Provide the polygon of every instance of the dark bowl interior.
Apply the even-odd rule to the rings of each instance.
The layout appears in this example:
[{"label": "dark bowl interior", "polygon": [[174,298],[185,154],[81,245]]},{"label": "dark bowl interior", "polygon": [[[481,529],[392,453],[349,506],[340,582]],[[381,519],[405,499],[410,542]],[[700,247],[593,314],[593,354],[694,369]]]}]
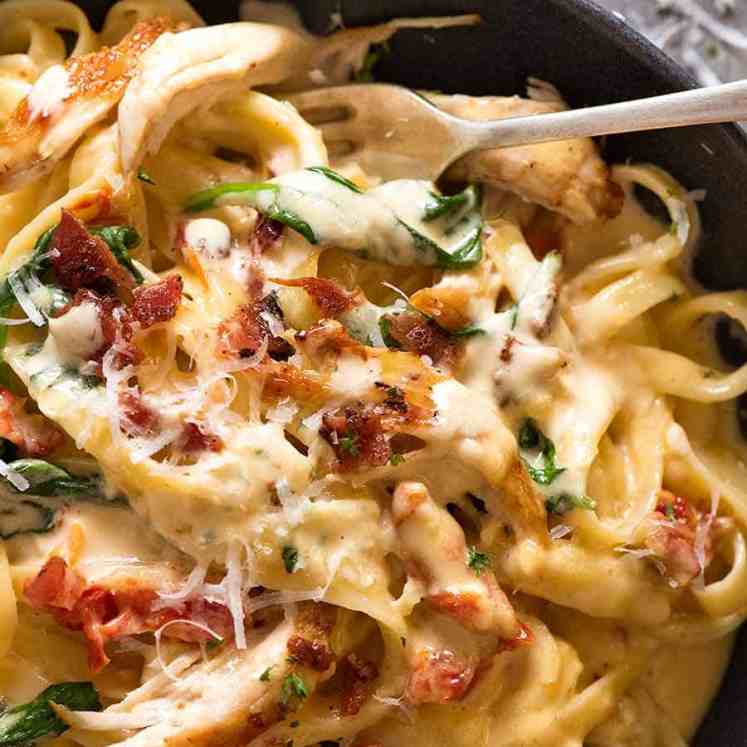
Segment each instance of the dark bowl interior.
[{"label": "dark bowl interior", "polygon": [[[347,26],[360,25],[400,17],[478,12],[486,23],[481,27],[445,29],[436,32],[400,31],[392,42],[392,52],[376,68],[377,78],[413,87],[476,94],[511,94],[523,92],[528,75],[552,81],[575,107],[613,102],[672,92],[693,86],[693,81],[684,70],[617,18],[587,0],[295,0],[307,26],[318,34],[330,30],[330,15],[339,11]],[[707,190],[707,200],[701,205],[705,234],[695,264],[696,276],[713,290],[747,287],[747,232],[744,225],[747,194],[747,139],[737,127],[712,125],[611,137],[604,144],[605,157],[610,163],[631,159],[653,162],[668,170],[687,187]],[[694,743],[699,747],[742,747],[747,744],[747,627],[742,631],[720,692]],[[209,23],[236,20],[237,0],[191,0]],[[112,2],[107,0],[77,0],[97,25]],[[741,363],[746,353],[735,347],[725,351],[731,363]]]}]

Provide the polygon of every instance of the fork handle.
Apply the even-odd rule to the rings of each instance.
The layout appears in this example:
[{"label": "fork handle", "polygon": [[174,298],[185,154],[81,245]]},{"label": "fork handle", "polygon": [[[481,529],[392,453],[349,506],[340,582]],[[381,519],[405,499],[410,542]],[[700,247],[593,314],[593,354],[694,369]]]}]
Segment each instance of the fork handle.
[{"label": "fork handle", "polygon": [[556,141],[570,138],[596,136],[683,126],[743,120],[747,119],[747,79],[736,82],[625,102],[553,113],[512,118],[488,122],[473,122],[470,149],[478,149]]}]

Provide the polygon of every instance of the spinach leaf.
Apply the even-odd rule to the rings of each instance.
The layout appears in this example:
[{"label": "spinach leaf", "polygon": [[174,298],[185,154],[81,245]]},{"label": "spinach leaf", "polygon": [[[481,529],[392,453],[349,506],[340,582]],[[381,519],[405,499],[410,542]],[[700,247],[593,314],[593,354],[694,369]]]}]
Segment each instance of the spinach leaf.
[{"label": "spinach leaf", "polygon": [[30,485],[28,493],[41,496],[58,496],[58,497],[87,495],[96,496],[100,494],[100,484],[97,478],[75,476],[58,466],[39,459],[20,459],[10,463],[9,467],[26,478]]},{"label": "spinach leaf", "polygon": [[32,500],[20,500],[9,497],[0,496],[0,539],[7,540],[17,535],[30,533],[37,534],[46,533],[54,528],[56,521],[56,513],[54,509]]},{"label": "spinach leaf", "polygon": [[467,190],[457,194],[448,196],[430,192],[429,200],[426,204],[423,219],[425,222],[429,222],[462,208],[467,204],[469,197]]},{"label": "spinach leaf", "polygon": [[130,255],[130,250],[136,247],[140,243],[141,238],[138,232],[134,227],[126,225],[112,225],[114,226],[95,227],[89,229],[90,233],[100,237],[107,245],[118,262],[130,272],[138,284],[144,283],[144,277],[134,263]]},{"label": "spinach leaf", "polygon": [[47,688],[35,699],[27,703],[10,708],[0,715],[0,747],[24,747],[44,737],[57,736],[65,732],[69,727],[58,717],[50,706],[50,701],[65,706],[73,710],[100,711],[102,706],[92,682],[69,682],[53,685]]},{"label": "spinach leaf", "polygon": [[252,196],[258,192],[269,191],[276,192],[280,189],[279,185],[266,182],[256,183],[234,182],[221,184],[198,192],[192,195],[184,206],[186,212],[198,212],[210,209],[220,205],[222,198],[230,200],[232,204],[245,202],[253,205]]},{"label": "spinach leaf", "polygon": [[446,330],[452,337],[466,338],[486,334],[485,330],[476,324],[470,324],[455,330]]},{"label": "spinach leaf", "polygon": [[308,171],[318,173],[356,193],[361,194],[362,190],[356,185],[345,177],[329,168],[322,166],[316,166],[307,168]]},{"label": "spinach leaf", "polygon": [[418,180],[396,180],[382,184],[364,193],[351,181],[326,167],[320,166],[283,174],[270,182],[221,184],[194,194],[185,205],[185,211],[195,212],[223,205],[249,205],[268,217],[283,223],[299,233],[311,243],[341,248],[363,258],[398,265],[424,265],[456,270],[476,265],[482,258],[482,221],[480,211],[481,190],[473,186],[426,211],[437,224],[426,225],[422,215],[409,216],[407,223],[398,214],[403,211],[403,200],[420,205],[434,198],[434,185]]}]

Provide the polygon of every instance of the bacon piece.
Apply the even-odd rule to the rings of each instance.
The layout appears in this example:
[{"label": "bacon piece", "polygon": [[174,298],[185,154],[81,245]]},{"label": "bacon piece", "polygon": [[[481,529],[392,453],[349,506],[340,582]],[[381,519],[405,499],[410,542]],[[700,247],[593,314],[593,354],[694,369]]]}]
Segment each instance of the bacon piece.
[{"label": "bacon piece", "polygon": [[343,472],[354,470],[364,466],[380,466],[388,463],[392,453],[382,422],[383,413],[380,408],[359,402],[324,415],[322,419],[323,426],[320,430],[320,434],[332,447],[339,463],[339,469]]},{"label": "bacon piece", "polygon": [[30,580],[25,586],[24,593],[32,607],[39,609],[46,605],[65,610],[72,610],[80,597],[84,587],[82,579],[75,572],[70,569],[64,559],[55,555],[47,561],[35,578]]},{"label": "bacon piece", "polygon": [[194,422],[186,422],[177,443],[177,448],[185,453],[193,453],[205,451],[219,452],[223,449],[224,443],[220,437],[207,431],[202,425]]},{"label": "bacon piece", "polygon": [[263,215],[259,215],[254,228],[251,240],[252,247],[260,254],[261,254],[273,247],[282,237],[284,229],[284,225],[276,220],[268,218]]},{"label": "bacon piece", "polygon": [[131,276],[118,262],[104,241],[99,237],[91,234],[82,223],[68,211],[63,209],[60,222],[52,237],[51,248],[57,252],[52,258],[52,263],[59,285],[68,290],[75,291],[81,288],[90,288],[109,295],[119,287],[132,288],[134,282]]},{"label": "bacon piece", "polygon": [[327,670],[331,665],[334,660],[334,654],[326,640],[318,640],[308,639],[298,635],[293,635],[289,640],[287,646],[290,656],[299,663],[311,669],[322,672]]},{"label": "bacon piece", "polygon": [[129,436],[152,437],[158,434],[161,428],[161,422],[160,415],[143,401],[139,390],[129,390],[119,393],[119,403],[122,410],[122,416],[120,420],[120,429]]},{"label": "bacon piece", "polygon": [[293,279],[272,279],[273,282],[290,287],[301,287],[309,294],[322,313],[325,318],[334,318],[354,307],[357,303],[356,295],[348,291],[334,281],[325,278],[313,277],[305,277]]},{"label": "bacon piece", "polygon": [[143,328],[147,328],[157,323],[166,322],[174,317],[182,296],[183,283],[181,276],[172,276],[160,282],[150,285],[138,287],[133,291],[133,301],[129,309],[129,313],[133,321],[137,323]]},{"label": "bacon piece", "polygon": [[427,355],[435,364],[450,367],[456,362],[458,342],[432,320],[420,314],[413,312],[405,312],[400,314],[390,314],[383,317],[388,323],[388,335],[401,347],[405,350],[419,355]]},{"label": "bacon piece", "polygon": [[[653,523],[651,530],[645,541],[646,547],[652,550],[663,565],[666,575],[680,586],[686,585],[701,573],[710,563],[713,558],[713,545],[717,535],[730,527],[730,522],[713,516],[708,526],[700,526],[709,521],[705,514],[696,510],[685,497],[677,496],[663,489],[659,494],[659,499],[656,510],[650,515]],[[703,569],[696,550],[696,542],[699,530],[704,533],[703,541],[704,565]]]},{"label": "bacon piece", "polygon": [[64,434],[57,426],[41,414],[29,414],[24,409],[25,400],[17,397],[8,390],[0,387],[0,436],[16,445],[24,456],[39,457],[48,455],[64,441]]},{"label": "bacon piece", "polygon": [[[24,596],[34,609],[47,612],[60,624],[69,629],[83,632],[88,645],[89,668],[94,672],[100,671],[109,661],[104,648],[109,641],[158,630],[167,623],[179,620],[197,620],[225,640],[233,635],[233,620],[227,607],[199,598],[188,600],[180,606],[154,610],[154,604],[158,599],[157,593],[151,588],[108,589],[97,585],[86,586],[84,579],[61,558],[56,556],[49,559],[36,577],[28,581],[24,588]],[[187,642],[201,642],[213,639],[213,634],[187,623],[174,623],[163,630],[163,636]]]},{"label": "bacon piece", "polygon": [[476,670],[476,663],[468,659],[462,659],[450,650],[422,650],[418,654],[405,691],[406,699],[415,706],[424,703],[436,703],[443,704],[463,698],[473,681]]},{"label": "bacon piece", "polygon": [[523,623],[519,623],[519,633],[513,638],[501,640],[498,651],[500,652],[517,650],[516,649],[526,645],[531,645],[534,641],[534,636],[532,633],[530,628]]},{"label": "bacon piece", "polygon": [[282,312],[273,294],[267,294],[263,299],[241,306],[233,316],[219,325],[219,338],[218,353],[224,356],[252,357],[266,341],[268,353],[273,360],[286,360],[296,351],[284,338],[272,334],[270,323],[273,317],[281,324],[283,319]]},{"label": "bacon piece", "polygon": [[369,685],[379,676],[378,668],[375,663],[359,657],[354,654],[349,654],[343,664],[343,690],[340,711],[342,716],[353,716],[358,714],[362,705],[368,696],[370,689]]}]

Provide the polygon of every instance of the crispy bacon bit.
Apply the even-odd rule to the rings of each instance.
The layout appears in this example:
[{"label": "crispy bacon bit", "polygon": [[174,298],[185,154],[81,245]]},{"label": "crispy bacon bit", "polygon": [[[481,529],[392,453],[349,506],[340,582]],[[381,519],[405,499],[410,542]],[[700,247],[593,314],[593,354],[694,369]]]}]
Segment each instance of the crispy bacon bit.
[{"label": "crispy bacon bit", "polygon": [[184,426],[181,434],[177,442],[177,448],[183,452],[188,453],[207,451],[219,452],[223,449],[224,443],[220,437],[207,431],[202,425],[192,422],[187,422]]},{"label": "crispy bacon bit", "polygon": [[39,457],[48,455],[64,441],[64,433],[55,425],[41,414],[31,414],[26,412],[24,408],[25,399],[19,399],[8,390],[0,387],[0,437],[5,439],[17,446],[24,456]]},{"label": "crispy bacon bit", "polygon": [[268,218],[263,215],[259,215],[253,231],[252,240],[252,246],[259,254],[263,253],[274,246],[280,239],[283,234],[284,228],[283,224],[278,221]]},{"label": "crispy bacon bit", "polygon": [[[69,629],[82,631],[88,643],[89,668],[94,672],[100,671],[109,661],[104,648],[109,641],[157,630],[172,620],[197,620],[223,638],[231,638],[233,630],[233,621],[229,610],[225,606],[199,598],[187,601],[179,607],[153,609],[158,594],[151,588],[130,588],[113,590],[94,585],[86,586],[84,579],[66,564],[62,558],[51,557],[35,578],[28,581],[24,589],[25,597],[34,609],[47,612],[60,624]],[[173,624],[164,629],[163,636],[189,642],[201,642],[214,639],[210,633],[189,624]]]},{"label": "crispy bacon bit", "polygon": [[531,645],[534,641],[534,636],[529,627],[522,623],[518,623],[520,628],[519,632],[514,638],[508,639],[502,639],[499,645],[499,652],[516,650],[516,649],[526,645]]},{"label": "crispy bacon bit", "polygon": [[353,716],[358,714],[363,703],[369,695],[370,685],[379,675],[378,668],[375,663],[359,657],[354,654],[349,654],[343,664],[343,690],[340,711],[342,716]]},{"label": "crispy bacon bit", "polygon": [[320,434],[332,447],[338,460],[340,472],[350,471],[365,466],[380,466],[388,463],[392,452],[384,431],[382,421],[383,413],[380,408],[359,402],[354,405],[344,407],[323,416]]},{"label": "crispy bacon bit", "polygon": [[308,356],[322,356],[328,353],[340,353],[346,350],[360,353],[365,349],[357,340],[353,339],[338,321],[325,319],[306,330],[296,333],[295,339],[302,344]]},{"label": "crispy bacon bit", "polygon": [[55,556],[48,560],[36,577],[27,583],[24,592],[30,604],[35,608],[41,608],[46,605],[65,610],[72,610],[83,591],[84,585],[81,578],[72,570],[62,558]]},{"label": "crispy bacon bit", "polygon": [[182,296],[183,283],[181,276],[172,276],[160,282],[150,285],[136,288],[133,293],[133,304],[128,308],[132,320],[140,324],[141,328],[147,328],[157,323],[166,322],[174,317]]},{"label": "crispy bacon bit", "polygon": [[327,641],[323,639],[309,639],[298,635],[294,635],[288,640],[287,648],[290,655],[295,661],[304,666],[321,672],[326,671],[330,667],[334,660],[334,655]]},{"label": "crispy bacon bit", "polygon": [[105,243],[100,237],[92,235],[81,222],[68,211],[63,209],[60,222],[53,235],[51,244],[56,253],[51,259],[58,283],[67,290],[76,291],[81,288],[90,288],[109,295],[118,287],[132,288],[134,282],[131,276],[117,261]]},{"label": "crispy bacon bit", "polygon": [[226,356],[252,357],[266,340],[270,357],[280,361],[287,360],[296,350],[282,337],[272,334],[270,326],[273,319],[281,325],[284,317],[274,294],[268,294],[263,299],[241,306],[233,317],[223,322],[219,328],[219,354]]},{"label": "crispy bacon bit", "polygon": [[416,312],[405,312],[400,314],[385,315],[383,318],[388,322],[388,335],[401,347],[405,350],[419,355],[427,355],[435,364],[449,367],[455,363],[457,355],[458,345],[455,339],[433,321]]},{"label": "crispy bacon bit", "polygon": [[423,650],[418,655],[405,692],[407,700],[414,705],[425,703],[437,703],[442,704],[461,699],[467,692],[477,671],[475,662],[459,658],[456,654],[449,650]]},{"label": "crispy bacon bit", "polygon": [[161,423],[160,414],[143,402],[139,390],[129,390],[119,393],[119,403],[122,410],[120,421],[120,429],[129,436],[152,437],[160,433]]},{"label": "crispy bacon bit", "polygon": [[[710,563],[714,556],[713,546],[718,537],[732,527],[732,521],[726,517],[717,517],[709,518],[706,514],[695,509],[685,497],[677,496],[663,489],[659,494],[659,499],[656,510],[651,514],[652,528],[645,542],[646,547],[654,552],[666,575],[680,586],[686,585],[701,573]],[[703,568],[696,550],[696,544],[699,532],[702,532]]]},{"label": "crispy bacon bit", "polygon": [[273,279],[273,282],[290,287],[301,287],[309,294],[322,313],[324,318],[335,318],[355,306],[357,302],[355,294],[348,291],[334,281],[325,278],[313,277],[306,277],[294,279]]},{"label": "crispy bacon bit", "polygon": [[473,592],[463,592],[457,593],[445,591],[430,595],[427,600],[437,609],[458,620],[469,627],[474,627],[475,621],[485,615],[485,595],[479,595]]}]

